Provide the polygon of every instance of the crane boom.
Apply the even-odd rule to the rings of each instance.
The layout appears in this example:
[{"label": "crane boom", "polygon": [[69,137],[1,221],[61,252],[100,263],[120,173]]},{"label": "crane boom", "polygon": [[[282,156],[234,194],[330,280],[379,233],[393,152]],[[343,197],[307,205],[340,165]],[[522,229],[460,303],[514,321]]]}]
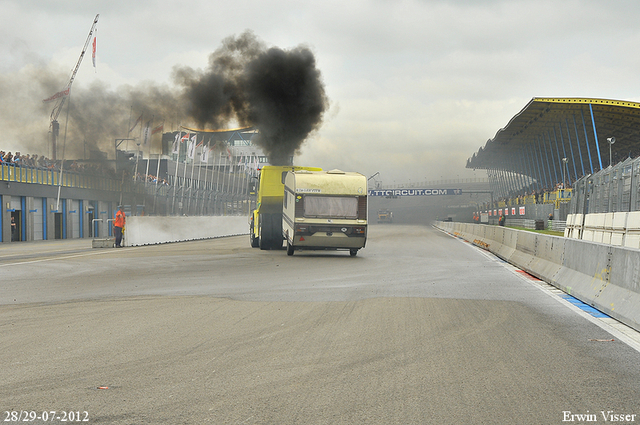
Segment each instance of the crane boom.
[{"label": "crane boom", "polygon": [[[70,89],[74,80],[78,70],[81,64],[87,48],[91,40],[91,37],[94,31],[97,24],[99,18],[99,14],[97,14],[94,20],[91,28],[81,53],[76,65],[73,70],[69,81],[64,91],[70,91]],[[51,122],[56,121],[60,113],[65,102],[66,96],[62,96],[58,101],[54,107],[51,114]]]},{"label": "crane boom", "polygon": [[51,113],[51,121],[50,128],[52,136],[52,156],[55,161],[56,158],[56,153],[57,137],[59,133],[59,124],[57,119],[64,105],[67,96],[69,95],[71,86],[74,80],[82,61],[87,48],[91,40],[91,37],[95,30],[99,18],[99,14],[97,14],[94,20],[89,33],[88,36],[76,65],[72,71],[70,79],[66,87],[60,94],[62,94],[58,99]]}]

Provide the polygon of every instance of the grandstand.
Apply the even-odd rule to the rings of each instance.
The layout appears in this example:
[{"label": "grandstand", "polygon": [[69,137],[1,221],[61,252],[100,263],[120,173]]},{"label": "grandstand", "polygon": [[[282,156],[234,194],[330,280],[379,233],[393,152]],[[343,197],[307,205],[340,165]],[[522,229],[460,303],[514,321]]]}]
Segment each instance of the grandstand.
[{"label": "grandstand", "polygon": [[[605,99],[575,98],[534,98],[467,161],[467,168],[486,170],[498,204],[491,206],[495,208],[538,203],[553,203],[556,210],[560,209],[564,217],[569,209],[564,206],[571,200],[572,185],[579,180],[592,176],[630,158],[638,157],[640,153],[640,104],[635,102]],[[625,202],[621,199],[619,204],[632,205],[630,201]],[[629,189],[625,193],[629,194],[633,191]]]}]

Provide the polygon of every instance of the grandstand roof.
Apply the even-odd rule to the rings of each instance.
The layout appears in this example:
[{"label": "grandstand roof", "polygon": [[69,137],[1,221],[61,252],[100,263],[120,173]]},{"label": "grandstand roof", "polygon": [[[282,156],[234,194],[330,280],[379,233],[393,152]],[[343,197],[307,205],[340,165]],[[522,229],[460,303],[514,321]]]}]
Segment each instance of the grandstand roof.
[{"label": "grandstand roof", "polygon": [[240,133],[254,132],[257,131],[257,127],[251,126],[229,129],[218,129],[214,130],[190,128],[191,127],[181,126],[182,129],[192,132],[202,134],[206,134],[212,136],[214,140],[226,140],[235,134]]},{"label": "grandstand roof", "polygon": [[546,173],[551,174],[556,166],[560,169],[563,158],[567,158],[570,176],[574,179],[609,166],[609,143],[606,138],[615,137],[615,142],[612,146],[612,155],[614,164],[628,157],[640,155],[640,103],[618,100],[581,98],[533,98],[530,102],[467,161],[467,168],[512,171],[527,175],[535,174],[536,161],[540,162],[537,169],[547,168]]}]

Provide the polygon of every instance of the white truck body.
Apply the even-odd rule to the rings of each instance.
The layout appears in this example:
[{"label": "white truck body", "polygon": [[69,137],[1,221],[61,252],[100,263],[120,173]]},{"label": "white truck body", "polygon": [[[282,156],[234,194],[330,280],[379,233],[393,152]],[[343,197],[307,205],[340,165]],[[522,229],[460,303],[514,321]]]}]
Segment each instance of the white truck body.
[{"label": "white truck body", "polygon": [[326,171],[317,171],[297,170],[288,172],[285,178],[283,206],[283,236],[287,243],[287,254],[293,255],[294,250],[344,249],[350,251],[351,256],[355,256],[358,250],[365,246],[367,235],[367,184],[366,177],[359,173],[336,170]]}]

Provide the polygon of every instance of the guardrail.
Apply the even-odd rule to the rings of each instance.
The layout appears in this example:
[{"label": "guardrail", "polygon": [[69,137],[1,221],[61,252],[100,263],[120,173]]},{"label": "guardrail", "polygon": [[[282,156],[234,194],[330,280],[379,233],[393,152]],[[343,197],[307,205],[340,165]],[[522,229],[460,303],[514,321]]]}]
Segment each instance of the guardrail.
[{"label": "guardrail", "polygon": [[606,244],[574,239],[488,225],[450,222],[435,222],[434,227],[464,239],[491,252],[525,271],[566,292],[640,332],[640,270],[637,266],[640,262],[640,250],[614,246]]},{"label": "guardrail", "polygon": [[[533,219],[514,219],[510,218],[506,220],[506,224],[509,226],[521,227],[527,229],[532,229],[532,230],[537,228],[536,221],[540,221]],[[548,220],[547,229],[560,232],[564,232],[566,227],[566,221],[558,220]]]},{"label": "guardrail", "polygon": [[0,181],[27,183],[49,185],[56,186],[60,184],[65,187],[71,187],[112,191],[117,191],[121,189],[122,181],[113,178],[69,171],[63,171],[61,181],[59,170],[25,166],[20,166],[4,164],[0,164]]}]

